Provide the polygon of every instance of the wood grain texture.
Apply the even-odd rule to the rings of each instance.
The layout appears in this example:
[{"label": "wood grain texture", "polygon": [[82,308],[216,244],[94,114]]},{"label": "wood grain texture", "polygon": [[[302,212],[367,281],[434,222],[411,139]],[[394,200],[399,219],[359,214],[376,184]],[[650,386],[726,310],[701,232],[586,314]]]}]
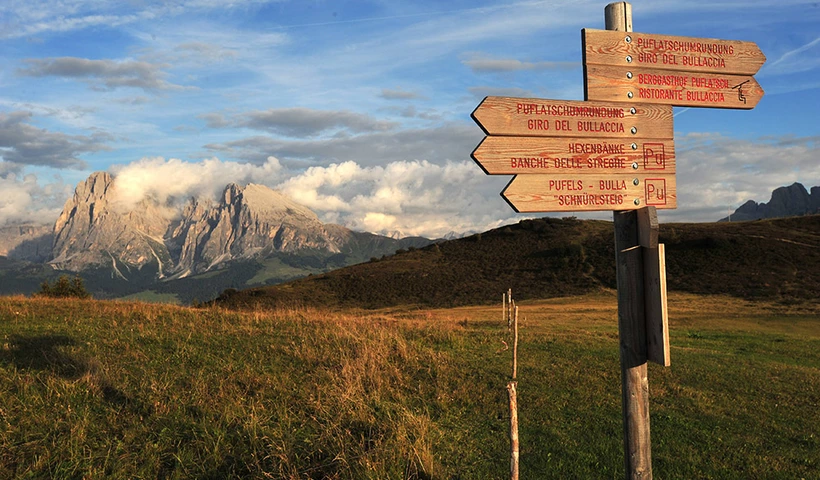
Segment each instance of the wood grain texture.
[{"label": "wood grain texture", "polygon": [[646,329],[647,343],[647,359],[663,366],[671,366],[668,317],[665,259],[665,248],[664,244],[659,244],[654,248],[643,248]]},{"label": "wood grain texture", "polygon": [[[672,139],[674,135],[673,124],[673,115],[671,107],[657,105],[558,100],[531,98],[501,97],[488,96],[484,99],[472,113],[473,120],[489,135],[533,136],[544,137],[581,137],[610,138],[640,136],[644,138]],[[633,126],[640,133],[636,135],[631,133]]]},{"label": "wood grain texture", "polygon": [[652,479],[647,358],[643,251],[639,243],[638,213],[634,211],[618,211],[613,213],[615,237],[619,340],[622,388],[622,403],[624,447],[625,479]]},{"label": "wood grain texture", "polygon": [[584,50],[584,64],[590,64],[696,72],[705,72],[744,75],[754,75],[766,61],[766,57],[757,45],[752,42],[662,35],[589,29],[582,30]]},{"label": "wood grain texture", "polygon": [[634,175],[616,174],[596,176],[592,175],[561,175],[531,174],[515,176],[504,190],[501,195],[516,211],[521,213],[550,212],[633,210],[650,205],[660,209],[672,209],[677,207],[675,175],[654,175],[638,174]]},{"label": "wood grain texture", "polygon": [[475,162],[488,174],[592,174],[598,175],[610,173],[674,174],[676,167],[674,141],[667,139],[606,139],[529,137],[488,136],[476,148],[471,155]]},{"label": "wood grain texture", "polygon": [[753,109],[765,93],[755,78],[750,76],[703,73],[678,72],[640,67],[616,67],[601,65],[586,65],[585,70],[585,79],[586,99],[593,101],[625,102],[629,104],[636,102],[651,104],[694,107],[742,109]]}]

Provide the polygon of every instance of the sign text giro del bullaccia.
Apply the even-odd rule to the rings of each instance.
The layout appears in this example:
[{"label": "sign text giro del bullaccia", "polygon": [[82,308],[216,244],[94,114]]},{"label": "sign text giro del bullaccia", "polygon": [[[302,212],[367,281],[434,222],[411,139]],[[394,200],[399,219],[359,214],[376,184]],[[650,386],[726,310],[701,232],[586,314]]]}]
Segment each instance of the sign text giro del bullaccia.
[{"label": "sign text giro del bullaccia", "polygon": [[488,136],[473,150],[472,157],[487,174],[516,174],[502,193],[502,197],[518,212],[625,210],[651,206],[658,208],[676,208],[675,177],[675,155],[673,137],[672,107],[665,105],[635,104],[500,97],[486,97],[471,115]]},{"label": "sign text giro del bullaccia", "polygon": [[752,109],[765,93],[753,76],[765,61],[765,56],[753,42],[659,35],[617,31],[584,29],[582,33],[585,101],[500,97],[486,97],[471,115],[487,135],[472,153],[472,157],[487,174],[515,175],[501,195],[517,212],[628,210],[651,206],[661,209],[673,209],[677,207],[672,106]]},{"label": "sign text giro del bullaccia", "polygon": [[754,42],[659,35],[630,32],[584,29],[582,33],[586,100],[636,102],[693,107],[753,109],[765,93],[753,76],[765,62],[765,56]]}]

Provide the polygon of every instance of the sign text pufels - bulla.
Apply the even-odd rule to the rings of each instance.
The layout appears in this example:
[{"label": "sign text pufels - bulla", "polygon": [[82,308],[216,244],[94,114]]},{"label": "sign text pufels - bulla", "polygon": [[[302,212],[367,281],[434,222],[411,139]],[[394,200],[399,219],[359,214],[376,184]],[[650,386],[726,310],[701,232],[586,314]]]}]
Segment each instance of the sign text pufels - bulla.
[{"label": "sign text pufels - bulla", "polygon": [[766,57],[754,42],[673,36],[640,33],[589,29],[583,29],[582,37],[585,64],[592,64],[629,67],[636,67],[695,72],[708,72],[725,74],[754,75],[765,62]]},{"label": "sign text pufels - bulla", "polygon": [[496,97],[490,96],[485,98],[472,113],[472,117],[481,128],[489,135],[504,135],[550,137],[590,137],[603,138],[624,137],[673,139],[673,124],[671,107],[652,105],[631,106],[618,103],[555,100],[528,98]]},{"label": "sign text pufels - bulla", "polygon": [[516,212],[580,211],[617,210],[626,210],[654,206],[659,209],[674,209],[677,205],[675,174],[661,174],[653,175],[644,173],[633,175],[618,174],[604,175],[516,175],[503,191],[502,196]]},{"label": "sign text pufels - bulla", "polygon": [[611,139],[528,137],[488,136],[473,150],[472,157],[487,174],[531,174],[538,173],[561,174],[650,173],[675,173],[675,155],[673,140],[651,139]]}]

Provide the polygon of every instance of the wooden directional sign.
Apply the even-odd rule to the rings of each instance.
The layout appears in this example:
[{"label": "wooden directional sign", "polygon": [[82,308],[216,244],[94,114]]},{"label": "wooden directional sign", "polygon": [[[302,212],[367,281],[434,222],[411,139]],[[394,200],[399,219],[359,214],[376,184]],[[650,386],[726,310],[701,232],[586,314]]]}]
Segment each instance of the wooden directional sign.
[{"label": "wooden directional sign", "polygon": [[751,109],[755,107],[764,93],[757,81],[751,76],[704,73],[680,72],[656,69],[587,65],[585,69],[585,93],[588,100],[603,101],[634,102],[680,106],[743,109]]},{"label": "wooden directional sign", "polygon": [[675,174],[675,155],[673,140],[643,139],[623,139],[555,138],[488,136],[473,150],[472,157],[487,174],[595,174],[620,173]]},{"label": "wooden directional sign", "polygon": [[670,174],[652,175],[644,173],[633,175],[618,174],[594,176],[590,175],[516,175],[501,194],[516,212],[627,210],[641,208],[647,206],[654,206],[659,209],[669,209],[676,208],[676,189],[675,176]]},{"label": "wooden directional sign", "polygon": [[584,63],[590,64],[697,72],[708,72],[726,74],[755,75],[767,58],[755,43],[751,42],[648,34],[631,32],[585,29],[582,32]]},{"label": "wooden directional sign", "polygon": [[505,135],[551,137],[592,137],[599,138],[628,137],[673,139],[673,120],[671,107],[652,105],[627,105],[615,103],[500,97],[486,97],[473,112],[471,116],[487,135]]}]

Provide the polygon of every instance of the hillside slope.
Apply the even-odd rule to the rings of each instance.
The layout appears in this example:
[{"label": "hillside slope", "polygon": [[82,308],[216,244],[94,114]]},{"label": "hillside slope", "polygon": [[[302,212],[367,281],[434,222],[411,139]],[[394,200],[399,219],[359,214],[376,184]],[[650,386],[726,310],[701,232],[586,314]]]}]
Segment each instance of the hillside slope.
[{"label": "hillside slope", "polygon": [[[511,287],[519,300],[575,295],[603,288],[615,288],[613,232],[611,222],[544,218],[524,221],[484,233],[400,253],[394,256],[275,286],[223,293],[215,303],[229,307],[295,305],[376,308],[400,305],[449,306],[494,303],[501,292]],[[668,289],[696,293],[719,293],[748,298],[811,299],[820,296],[820,215],[748,222],[661,225],[660,240],[667,245]]]}]

